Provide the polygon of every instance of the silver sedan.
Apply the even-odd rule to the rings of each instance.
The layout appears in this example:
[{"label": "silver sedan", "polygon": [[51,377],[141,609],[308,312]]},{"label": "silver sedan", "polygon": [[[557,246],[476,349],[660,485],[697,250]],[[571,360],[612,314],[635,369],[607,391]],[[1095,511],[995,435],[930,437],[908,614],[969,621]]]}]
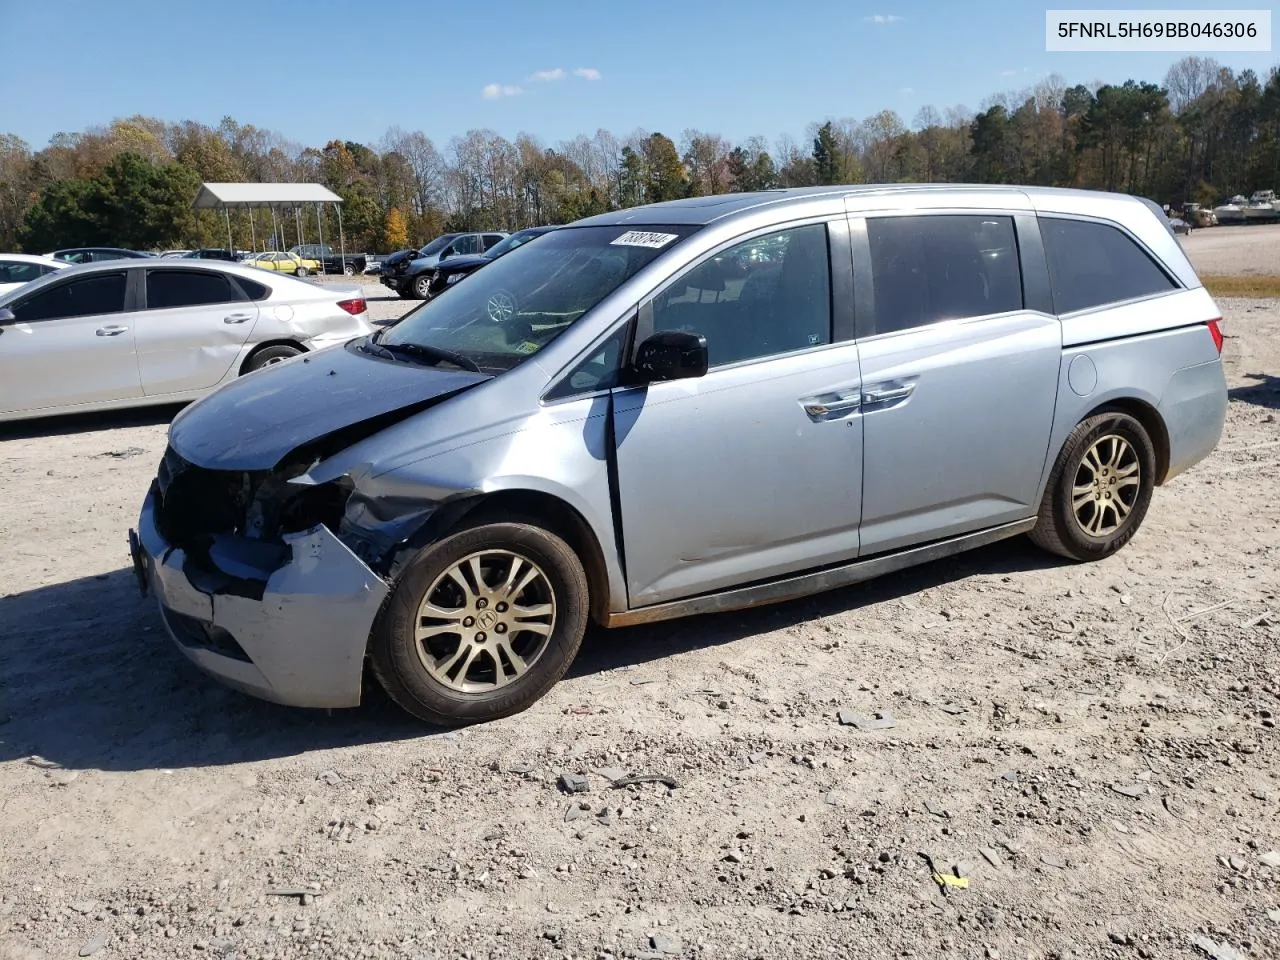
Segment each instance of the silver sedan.
[{"label": "silver sedan", "polygon": [[193,400],[245,373],[372,332],[363,292],[358,285],[321,285],[226,263],[157,261],[149,258],[70,266],[0,296],[0,421]]}]

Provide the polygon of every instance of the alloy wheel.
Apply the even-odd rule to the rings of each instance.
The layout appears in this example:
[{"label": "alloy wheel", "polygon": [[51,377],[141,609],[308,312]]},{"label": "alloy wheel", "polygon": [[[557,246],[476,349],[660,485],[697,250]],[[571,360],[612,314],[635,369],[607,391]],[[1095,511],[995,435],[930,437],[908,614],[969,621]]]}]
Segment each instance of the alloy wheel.
[{"label": "alloy wheel", "polygon": [[471,554],[451,566],[432,583],[418,609],[415,636],[417,654],[429,675],[445,687],[461,693],[486,693],[506,686],[522,677],[544,653],[556,622],[555,596],[545,571],[528,559],[508,550],[487,550]]}]

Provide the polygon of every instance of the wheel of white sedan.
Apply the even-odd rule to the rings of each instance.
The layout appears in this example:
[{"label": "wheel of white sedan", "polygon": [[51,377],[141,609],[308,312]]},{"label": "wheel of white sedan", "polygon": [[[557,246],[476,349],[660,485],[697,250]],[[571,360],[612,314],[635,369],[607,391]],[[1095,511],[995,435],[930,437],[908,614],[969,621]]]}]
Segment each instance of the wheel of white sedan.
[{"label": "wheel of white sedan", "polygon": [[422,550],[399,579],[372,639],[371,660],[375,676],[393,700],[412,714],[431,723],[450,726],[482,722],[518,713],[537,701],[564,675],[577,653],[588,623],[588,585],[581,561],[561,538],[537,525],[521,522],[491,522],[468,528]]}]

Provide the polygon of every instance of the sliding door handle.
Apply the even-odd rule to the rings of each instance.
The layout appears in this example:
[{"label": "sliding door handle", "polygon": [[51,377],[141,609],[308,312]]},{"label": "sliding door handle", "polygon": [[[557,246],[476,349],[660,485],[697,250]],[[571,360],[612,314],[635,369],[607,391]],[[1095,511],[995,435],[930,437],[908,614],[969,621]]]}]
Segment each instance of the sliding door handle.
[{"label": "sliding door handle", "polygon": [[914,384],[901,386],[880,388],[869,390],[862,395],[862,403],[866,405],[873,405],[886,403],[907,398],[911,395],[914,389]]}]

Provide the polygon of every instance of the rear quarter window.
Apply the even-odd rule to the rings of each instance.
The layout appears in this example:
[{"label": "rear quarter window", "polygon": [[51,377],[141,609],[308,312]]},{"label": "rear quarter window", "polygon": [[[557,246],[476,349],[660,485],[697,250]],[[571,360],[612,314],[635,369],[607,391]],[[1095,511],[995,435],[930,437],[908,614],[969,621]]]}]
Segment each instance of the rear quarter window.
[{"label": "rear quarter window", "polygon": [[1064,314],[1177,290],[1177,285],[1164,270],[1143,248],[1120,229],[1103,223],[1062,218],[1042,217],[1040,222],[1056,312]]}]

